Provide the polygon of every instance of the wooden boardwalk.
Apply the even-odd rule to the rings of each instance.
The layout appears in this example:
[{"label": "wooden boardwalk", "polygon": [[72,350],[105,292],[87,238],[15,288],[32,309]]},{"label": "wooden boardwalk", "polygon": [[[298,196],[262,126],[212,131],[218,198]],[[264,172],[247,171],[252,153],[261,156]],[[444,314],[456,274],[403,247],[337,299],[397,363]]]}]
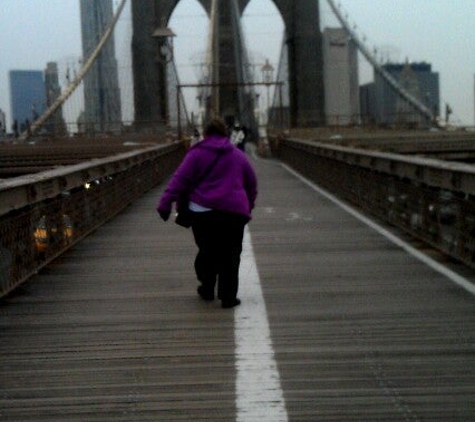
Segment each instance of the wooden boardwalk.
[{"label": "wooden boardwalk", "polygon": [[[161,188],[155,189],[0,303],[0,420],[9,422],[216,421],[262,422],[311,421],[422,421],[467,422],[475,420],[475,296],[418,260],[314,190],[273,161],[255,161],[260,181],[260,194],[250,232],[258,277],[262,298],[244,284],[239,294],[244,303],[234,310],[222,310],[218,304],[199,301],[192,267],[195,250],[190,232],[160,221],[153,208]],[[461,269],[467,281],[474,282],[474,273]],[[242,256],[247,266],[250,250]],[[272,368],[269,378],[260,374]],[[265,332],[266,324],[270,331],[271,342]]]}]

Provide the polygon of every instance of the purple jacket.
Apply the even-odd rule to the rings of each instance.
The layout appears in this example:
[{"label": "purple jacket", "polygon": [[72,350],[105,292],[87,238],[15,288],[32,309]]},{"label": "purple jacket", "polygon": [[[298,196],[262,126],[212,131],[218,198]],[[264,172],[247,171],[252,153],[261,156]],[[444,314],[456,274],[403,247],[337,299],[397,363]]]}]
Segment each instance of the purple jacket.
[{"label": "purple jacket", "polygon": [[[184,159],[174,174],[157,206],[157,211],[171,212],[172,204],[183,194],[194,188],[189,197],[190,201],[207,208],[239,214],[251,218],[251,212],[254,207],[257,194],[257,180],[256,175],[245,154],[240,150],[231,144],[230,140],[225,137],[210,136],[191,147]],[[220,156],[211,170],[209,170],[218,153]],[[195,187],[196,180],[201,182]],[[207,176],[201,181],[203,175]]]}]

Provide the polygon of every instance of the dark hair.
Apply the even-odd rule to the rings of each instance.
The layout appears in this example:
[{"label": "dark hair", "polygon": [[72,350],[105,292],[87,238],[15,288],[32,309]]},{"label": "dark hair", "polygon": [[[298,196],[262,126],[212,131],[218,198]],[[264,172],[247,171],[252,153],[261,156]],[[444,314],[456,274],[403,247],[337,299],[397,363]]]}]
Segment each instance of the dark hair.
[{"label": "dark hair", "polygon": [[211,118],[205,126],[203,133],[204,136],[216,135],[219,136],[226,136],[228,135],[227,131],[227,127],[224,121],[220,118]]}]

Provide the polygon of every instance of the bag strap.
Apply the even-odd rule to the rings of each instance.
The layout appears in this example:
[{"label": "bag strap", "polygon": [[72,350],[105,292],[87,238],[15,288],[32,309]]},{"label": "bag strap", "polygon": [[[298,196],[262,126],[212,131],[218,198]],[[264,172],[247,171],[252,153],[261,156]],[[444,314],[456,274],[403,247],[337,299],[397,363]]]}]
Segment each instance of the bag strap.
[{"label": "bag strap", "polygon": [[223,154],[223,152],[218,152],[216,156],[209,167],[206,170],[197,181],[195,181],[194,185],[191,190],[192,191],[196,189],[202,181],[203,181],[209,176],[216,165],[218,161]]}]

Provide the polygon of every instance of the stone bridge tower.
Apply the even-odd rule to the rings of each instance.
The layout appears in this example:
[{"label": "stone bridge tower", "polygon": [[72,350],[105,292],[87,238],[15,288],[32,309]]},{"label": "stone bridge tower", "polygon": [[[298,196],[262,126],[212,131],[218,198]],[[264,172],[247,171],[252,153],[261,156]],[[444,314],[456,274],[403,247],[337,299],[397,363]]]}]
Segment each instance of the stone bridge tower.
[{"label": "stone bridge tower", "polygon": [[[319,22],[319,0],[272,0],[281,13],[286,29],[285,41],[288,47],[289,69],[290,107],[291,125],[295,127],[316,126],[324,124],[324,101],[322,43]],[[152,36],[156,29],[167,27],[170,18],[179,0],[132,0],[133,28],[133,39],[132,46],[135,95],[135,123],[140,127],[163,119],[166,99],[160,97],[166,92],[161,66],[156,63],[159,49],[159,41]],[[239,13],[243,12],[250,0],[232,0],[237,2]],[[212,0],[198,0],[210,14]]]}]

